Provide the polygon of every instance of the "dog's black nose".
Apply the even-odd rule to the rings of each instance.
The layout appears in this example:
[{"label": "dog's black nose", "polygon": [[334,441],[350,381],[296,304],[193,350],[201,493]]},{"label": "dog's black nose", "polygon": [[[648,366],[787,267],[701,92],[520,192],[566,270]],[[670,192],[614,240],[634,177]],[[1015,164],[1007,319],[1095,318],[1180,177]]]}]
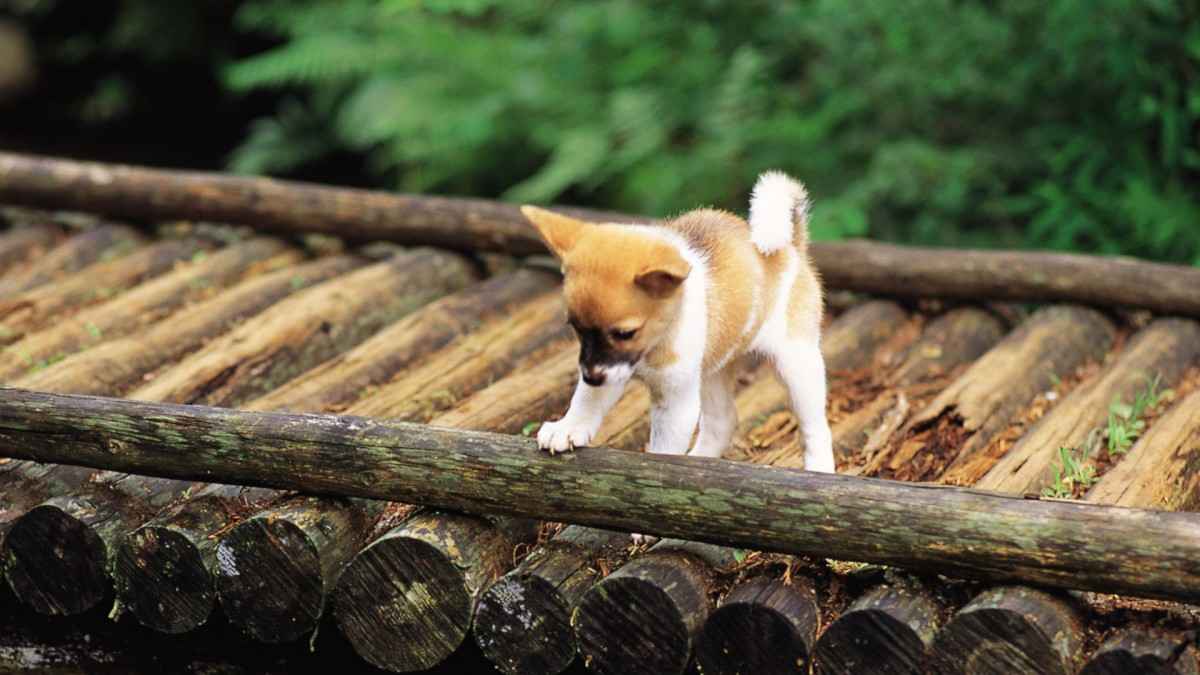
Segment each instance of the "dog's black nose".
[{"label": "dog's black nose", "polygon": [[584,382],[591,386],[600,386],[604,384],[606,378],[605,373],[601,369],[593,367],[587,367],[585,366],[581,368],[581,375]]}]

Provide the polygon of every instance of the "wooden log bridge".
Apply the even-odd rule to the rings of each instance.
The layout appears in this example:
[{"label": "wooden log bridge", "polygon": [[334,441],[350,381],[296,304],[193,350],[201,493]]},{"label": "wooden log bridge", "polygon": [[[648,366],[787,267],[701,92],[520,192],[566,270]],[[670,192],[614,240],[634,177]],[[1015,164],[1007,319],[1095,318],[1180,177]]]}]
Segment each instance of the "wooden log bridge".
[{"label": "wooden log bridge", "polygon": [[0,448],[11,457],[191,480],[204,480],[425,504],[443,508],[546,519],[788,553],[899,565],[922,572],[1200,603],[1200,520],[1195,515],[1013,497],[970,490],[812,473],[682,456],[655,456],[596,448],[556,457],[540,452],[528,438],[351,417],[266,413],[35,392],[0,388]]}]

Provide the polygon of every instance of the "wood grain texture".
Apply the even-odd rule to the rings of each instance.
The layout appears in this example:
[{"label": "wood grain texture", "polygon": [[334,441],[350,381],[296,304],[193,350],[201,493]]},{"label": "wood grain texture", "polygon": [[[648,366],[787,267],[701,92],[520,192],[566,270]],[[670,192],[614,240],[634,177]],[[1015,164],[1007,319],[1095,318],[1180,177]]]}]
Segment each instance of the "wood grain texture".
[{"label": "wood grain texture", "polygon": [[0,279],[0,300],[25,292],[79,271],[101,260],[111,260],[131,252],[137,245],[147,241],[144,236],[128,226],[113,224],[101,224],[73,235],[30,264]]},{"label": "wood grain texture", "polygon": [[1079,675],[1126,675],[1136,673],[1140,675],[1197,675],[1200,671],[1200,655],[1194,643],[1195,636],[1164,631],[1143,627],[1131,627],[1116,632],[1103,643],[1091,657],[1081,671]]},{"label": "wood grain texture", "polygon": [[815,648],[815,672],[830,675],[853,675],[859,673],[876,673],[894,675],[920,675],[926,672],[926,652],[942,624],[940,603],[916,580],[894,580],[870,590],[855,600],[822,634]]},{"label": "wood grain texture", "polygon": [[771,675],[808,672],[819,622],[817,597],[811,583],[802,577],[792,579],[791,583],[766,577],[758,577],[735,586],[706,621],[696,642],[695,659],[699,671],[707,675],[735,675],[739,673],[753,673],[757,675]]}]

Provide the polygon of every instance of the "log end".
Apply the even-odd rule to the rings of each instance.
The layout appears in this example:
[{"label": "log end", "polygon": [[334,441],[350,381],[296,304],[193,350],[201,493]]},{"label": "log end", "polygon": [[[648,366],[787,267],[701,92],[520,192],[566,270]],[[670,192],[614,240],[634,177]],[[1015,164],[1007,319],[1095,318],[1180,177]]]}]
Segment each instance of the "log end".
[{"label": "log end", "polygon": [[217,594],[228,618],[258,641],[274,644],[292,641],[316,629],[323,611],[326,585],[319,554],[312,542],[296,524],[280,519],[251,518],[240,523],[228,532],[217,547],[218,569],[216,579]]},{"label": "log end", "polygon": [[818,641],[815,652],[816,672],[828,675],[851,675],[856,673],[879,672],[919,675],[924,672],[925,645],[915,631],[884,611],[875,608],[847,612],[831,624]]},{"label": "log end", "polygon": [[1115,634],[1102,644],[1084,668],[1080,671],[1080,675],[1124,675],[1128,673],[1138,673],[1148,675],[1197,675],[1200,671],[1200,653],[1192,643],[1194,636],[1162,634],[1148,629],[1132,629]]},{"label": "log end", "polygon": [[509,675],[559,674],[572,663],[577,653],[577,642],[570,622],[571,608],[559,589],[543,577],[533,574],[509,574],[497,581],[480,597],[474,621],[475,640],[486,658],[500,670]]},{"label": "log end", "polygon": [[689,662],[692,639],[680,609],[661,586],[634,576],[614,576],[607,578],[588,591],[581,600],[573,616],[581,656],[589,669],[596,672],[615,675],[641,673],[656,675],[685,672]]},{"label": "log end", "polygon": [[189,538],[169,527],[148,525],[140,528],[127,537],[118,550],[114,572],[116,591],[123,605],[131,611],[143,625],[161,632],[175,634],[188,632],[204,624],[214,609],[215,595],[213,579],[205,564],[200,550]]},{"label": "log end", "polygon": [[385,537],[368,546],[348,564],[338,579],[333,597],[335,619],[341,631],[361,657],[373,665],[394,672],[406,672],[432,668],[454,653],[464,640],[470,625],[472,604],[462,572],[442,550],[424,541],[405,537]]},{"label": "log end", "polygon": [[[699,671],[707,675],[731,675],[738,673],[770,674],[808,672],[817,608],[810,589],[807,593],[779,584],[781,588],[795,594],[790,603],[796,612],[748,598],[726,602],[709,616],[697,640],[695,656]],[[799,614],[811,620],[797,621]]]},{"label": "log end", "polygon": [[109,593],[111,585],[107,572],[105,544],[94,530],[83,522],[56,506],[44,504],[32,509],[16,520],[5,538],[3,546],[4,574],[13,592],[25,604],[43,615],[76,615],[97,606]]}]

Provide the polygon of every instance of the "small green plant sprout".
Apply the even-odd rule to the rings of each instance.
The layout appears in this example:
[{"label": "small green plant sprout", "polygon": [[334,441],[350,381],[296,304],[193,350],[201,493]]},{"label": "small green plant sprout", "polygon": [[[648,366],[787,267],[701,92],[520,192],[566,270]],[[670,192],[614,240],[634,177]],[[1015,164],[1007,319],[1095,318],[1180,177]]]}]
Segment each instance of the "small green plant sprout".
[{"label": "small green plant sprout", "polygon": [[1153,378],[1146,376],[1146,387],[1135,396],[1131,405],[1116,399],[1110,406],[1106,431],[1108,451],[1110,455],[1122,455],[1128,451],[1145,430],[1145,414],[1159,405],[1163,399],[1173,396],[1173,390],[1160,391],[1161,381],[1161,374],[1156,374]]},{"label": "small green plant sprout", "polygon": [[1054,479],[1052,484],[1043,489],[1042,496],[1060,499],[1067,499],[1075,496],[1076,489],[1085,490],[1091,487],[1097,479],[1094,466],[1087,462],[1088,454],[1087,448],[1078,450],[1066,447],[1059,447],[1059,460],[1053,465]]},{"label": "small green plant sprout", "polygon": [[540,428],[541,422],[536,421],[532,421],[525,424],[521,429],[521,435],[528,437],[532,435]]},{"label": "small green plant sprout", "polygon": [[85,323],[85,329],[91,338],[97,340],[102,339],[102,330],[97,325],[90,321]]}]

